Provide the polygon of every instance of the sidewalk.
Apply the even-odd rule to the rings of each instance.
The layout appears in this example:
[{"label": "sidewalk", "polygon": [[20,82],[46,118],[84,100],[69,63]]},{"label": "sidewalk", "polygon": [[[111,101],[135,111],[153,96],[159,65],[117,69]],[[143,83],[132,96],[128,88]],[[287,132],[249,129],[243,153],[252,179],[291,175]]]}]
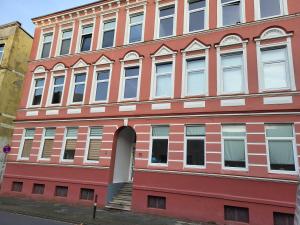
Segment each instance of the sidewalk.
[{"label": "sidewalk", "polygon": [[29,199],[21,198],[4,197],[0,197],[0,211],[5,211],[38,217],[50,219],[77,224],[92,225],[214,225],[209,223],[193,223],[185,221],[180,221],[176,219],[166,217],[156,216],[119,211],[98,209],[97,213],[96,220],[92,220],[92,207],[72,206],[59,203],[50,202],[42,201],[34,201]]}]

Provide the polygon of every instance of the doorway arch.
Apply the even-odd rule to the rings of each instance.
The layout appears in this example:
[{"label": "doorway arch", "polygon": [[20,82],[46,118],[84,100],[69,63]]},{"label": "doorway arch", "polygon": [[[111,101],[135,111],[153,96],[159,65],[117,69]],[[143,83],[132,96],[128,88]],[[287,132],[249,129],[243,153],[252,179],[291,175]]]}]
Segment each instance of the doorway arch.
[{"label": "doorway arch", "polygon": [[125,126],[118,129],[115,134],[116,135],[115,139],[116,143],[115,154],[114,164],[113,179],[113,183],[123,183],[132,182],[133,178],[134,158],[135,153],[136,133],[134,129],[129,126]]}]

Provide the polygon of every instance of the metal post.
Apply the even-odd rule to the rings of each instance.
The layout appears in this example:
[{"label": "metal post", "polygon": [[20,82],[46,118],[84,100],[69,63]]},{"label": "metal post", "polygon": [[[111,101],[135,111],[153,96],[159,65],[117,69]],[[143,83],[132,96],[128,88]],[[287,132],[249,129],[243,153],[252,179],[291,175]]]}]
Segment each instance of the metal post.
[{"label": "metal post", "polygon": [[98,198],[98,195],[96,195],[95,198],[93,208],[93,219],[97,218],[96,217],[97,205]]},{"label": "metal post", "polygon": [[0,182],[1,184],[4,176],[6,166],[7,156],[9,154],[5,153],[3,154],[5,154],[4,157],[3,161],[2,168],[0,168],[0,173],[1,171],[0,178]]}]

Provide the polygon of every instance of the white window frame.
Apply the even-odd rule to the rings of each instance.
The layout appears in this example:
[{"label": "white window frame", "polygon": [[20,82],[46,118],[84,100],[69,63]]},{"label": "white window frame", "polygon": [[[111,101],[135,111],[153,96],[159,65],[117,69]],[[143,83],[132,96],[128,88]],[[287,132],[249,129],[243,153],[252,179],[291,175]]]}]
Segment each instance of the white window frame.
[{"label": "white window frame", "polygon": [[[118,20],[118,16],[114,16],[114,17],[103,20],[103,17],[102,17],[100,29],[101,34],[100,36],[99,34],[100,38],[98,49],[105,49],[114,48],[116,45],[116,39],[118,23],[117,24]],[[113,46],[109,47],[104,47],[104,48],[102,47],[104,34],[105,31],[109,31],[113,29],[108,30],[104,30],[104,24],[110,21],[112,21],[115,20],[114,35],[114,39]]]},{"label": "white window frame", "polygon": [[[185,34],[189,33],[193,33],[198,32],[209,29],[209,0],[205,0],[206,2],[206,6],[202,8],[196,9],[190,11],[189,8],[189,0],[185,0],[184,3],[185,12],[184,21],[184,32]],[[189,31],[190,19],[190,13],[199,12],[201,11],[204,11],[204,28],[199,30],[191,31]]]},{"label": "white window frame", "polygon": [[[93,81],[91,95],[90,102],[91,104],[96,103],[107,103],[109,99],[110,90],[111,86],[112,66],[112,65],[111,63],[108,67],[104,67],[100,69],[97,69],[95,65],[94,72]],[[97,84],[100,83],[105,83],[103,82],[108,82],[107,96],[106,100],[96,100]],[[98,81],[97,78],[98,72],[105,71],[109,70],[107,71],[109,71],[109,79],[108,79],[104,81]]]},{"label": "white window frame", "polygon": [[[34,140],[34,137],[36,133],[36,129],[32,128],[25,128],[24,130],[23,128],[22,138],[20,143],[21,143],[19,148],[18,157],[17,155],[17,160],[29,160],[30,156],[28,157],[22,157],[23,148],[25,143],[25,140]],[[26,131],[28,129],[33,129],[35,130],[34,135],[33,137],[25,137]]]},{"label": "white window frame", "polygon": [[[153,132],[152,134],[153,127],[158,126],[165,126],[169,128],[170,129],[170,127],[169,125],[161,124],[153,124],[155,125],[151,125],[150,134],[150,145],[149,143],[150,150],[149,148],[148,164],[149,166],[164,167],[168,167],[169,161],[169,155],[170,143],[169,139],[170,135],[170,130],[169,131],[169,135],[167,136],[157,136],[153,137]],[[155,139],[166,139],[168,140],[167,159],[167,163],[152,163],[152,152],[153,140]]]},{"label": "white window frame", "polygon": [[2,54],[0,58],[0,64],[1,64],[4,57],[5,50],[4,52],[5,47],[5,43],[0,43],[0,45],[3,45],[3,49]]},{"label": "white window frame", "polygon": [[[267,156],[268,172],[268,173],[275,174],[281,174],[294,175],[298,175],[299,173],[299,167],[296,140],[296,135],[295,128],[294,124],[282,123],[268,123],[270,124],[265,124],[265,143]],[[295,171],[290,171],[276,170],[272,170],[271,167],[270,162],[269,145],[269,141],[271,140],[285,140],[292,141],[293,149],[294,161],[295,167]],[[267,137],[267,127],[273,125],[292,125],[293,133],[293,137]]]},{"label": "white window frame", "polygon": [[[91,139],[92,140],[101,140],[102,142],[103,137],[103,133],[102,136],[90,136],[90,134],[91,128],[95,128],[93,127],[89,127],[87,135],[87,140],[84,156],[84,163],[99,163],[100,155],[98,160],[88,160],[88,156],[90,144]],[[104,128],[102,127],[101,127],[102,129]]]},{"label": "white window frame", "polygon": [[[76,149],[75,147],[75,152],[74,159],[64,159],[65,148],[66,146],[67,140],[76,140],[78,139],[78,135],[79,127],[66,127],[64,131],[64,138],[62,147],[61,152],[60,158],[60,162],[74,162],[76,154]],[[67,132],[68,128],[77,128],[77,137],[67,137]],[[76,143],[77,145],[77,140]]]},{"label": "white window frame", "polygon": [[[45,90],[46,76],[36,76],[34,74],[31,82],[31,86],[28,100],[27,104],[27,108],[37,108],[41,107],[42,103],[43,105],[43,100],[45,96]],[[36,85],[36,80],[38,80],[39,79],[44,79],[44,84],[42,88],[43,89],[41,101],[39,105],[35,105],[31,104],[33,103],[34,94],[36,89],[38,89],[34,86]],[[41,87],[37,88],[39,89],[41,89]]]},{"label": "white window frame", "polygon": [[[217,75],[218,83],[217,81],[218,91],[218,95],[223,95],[242,94],[247,94],[249,93],[248,80],[248,74],[247,55],[247,42],[242,42],[243,46],[242,48],[239,48],[227,50],[221,50],[221,46],[217,46],[217,71],[218,77]],[[243,61],[243,66],[242,70],[243,74],[243,81],[244,91],[234,92],[224,92],[223,87],[223,72],[221,55],[238,53],[240,52],[242,53]]]},{"label": "white window frame", "polygon": [[[78,33],[77,39],[76,52],[77,53],[85,53],[91,51],[92,51],[93,46],[95,37],[95,17],[91,17],[93,18],[93,20],[91,23],[90,21],[86,22],[80,21]],[[82,32],[84,27],[89,26],[91,25],[93,27],[92,30],[92,36],[90,50],[88,51],[81,52],[81,43],[83,34]],[[90,18],[85,18],[85,20],[87,20]]]},{"label": "white window frame", "polygon": [[[223,5],[221,1],[222,0],[218,0],[217,15],[218,13],[218,27],[235,26],[239,24],[223,25]],[[240,11],[241,19],[240,23],[245,23],[245,0],[233,0],[231,1],[223,4],[226,5],[235,2],[240,1],[241,13]]]},{"label": "white window frame", "polygon": [[[177,35],[177,15],[178,5],[177,0],[173,1],[175,2],[171,2],[163,4],[157,2],[156,7],[156,13],[155,26],[154,35],[154,39],[162,39],[172,37]],[[165,8],[169,7],[167,6],[171,6],[174,5],[174,14],[171,16],[165,16],[161,18],[165,19],[168,18],[173,17],[173,34],[168,36],[160,37],[160,20],[161,22],[160,13],[160,9]]]},{"label": "white window frame", "polygon": [[44,146],[45,140],[53,140],[53,143],[55,139],[55,135],[50,137],[51,136],[47,137],[46,136],[46,130],[48,129],[52,129],[50,128],[56,129],[52,127],[46,127],[48,128],[44,128],[43,130],[42,139],[41,137],[40,147],[38,155],[38,161],[49,161],[51,160],[51,156],[50,158],[44,158],[42,157]]},{"label": "white window frame", "polygon": [[[87,87],[86,86],[88,78],[88,70],[86,69],[84,70],[76,72],[74,71],[73,70],[72,75],[70,87],[68,99],[69,99],[68,102],[69,105],[79,105],[84,103],[85,99],[86,91]],[[83,84],[85,85],[84,89],[83,98],[81,102],[73,102],[74,92],[76,84]],[[86,77],[84,82],[75,83],[76,75],[83,74],[84,72]]]},{"label": "white window frame", "polygon": [[254,0],[255,14],[255,18],[256,20],[267,19],[280,16],[287,15],[288,13],[288,4],[287,0],[282,0],[278,1],[280,2],[280,11],[281,11],[279,15],[277,15],[266,17],[261,17],[261,11],[260,4],[260,0]]},{"label": "white window frame", "polygon": [[[222,169],[224,170],[243,171],[245,171],[244,172],[249,170],[248,158],[247,137],[247,129],[246,124],[222,124],[221,129],[221,142],[222,156]],[[226,167],[225,164],[225,154],[224,156],[225,150],[224,140],[240,140],[244,141],[245,147],[245,168],[239,167]],[[245,135],[244,137],[240,136],[228,136],[224,137],[223,134],[223,127],[225,126],[244,126],[245,128]]]},{"label": "white window frame", "polygon": [[[61,28],[59,34],[57,47],[56,52],[56,56],[65,56],[70,55],[72,47],[72,43],[74,38],[74,24],[73,26],[64,28]],[[60,54],[62,45],[62,41],[64,40],[63,37],[63,33],[66,31],[70,31],[72,32],[71,36],[70,43],[69,53],[64,55],[62,55]]]},{"label": "white window frame", "polygon": [[[55,30],[53,26],[53,30],[44,32],[41,33],[40,38],[39,44],[37,57],[36,59],[47,59],[51,58],[51,54],[53,46]],[[44,41],[44,37],[50,34],[52,33],[52,39],[50,48],[49,53],[49,57],[43,58],[42,58],[42,54],[44,43],[45,45]]]},{"label": "white window frame", "polygon": [[[206,134],[203,136],[187,136],[186,131],[188,126],[203,126],[205,129],[205,125],[201,124],[186,124],[184,128],[184,168],[188,168],[205,169],[206,167],[207,156],[206,153]],[[190,140],[203,140],[204,142],[204,165],[188,165],[187,162],[187,141]]]},{"label": "white window frame", "polygon": [[[61,73],[63,74],[52,75],[50,81],[50,86],[48,91],[48,95],[47,106],[61,106],[62,104],[65,93],[66,76],[66,73]],[[54,88],[59,86],[61,86],[63,87],[62,92],[61,102],[57,104],[52,104],[52,100],[54,93]],[[60,85],[56,85],[54,84],[56,76],[57,77],[64,77],[64,83]]]},{"label": "white window frame", "polygon": [[[124,44],[126,45],[139,43],[144,41],[145,26],[146,18],[146,10],[134,12],[130,13],[128,9],[127,11],[126,24],[125,34],[124,37],[125,37]],[[133,42],[129,42],[130,38],[130,35],[131,27],[136,25],[140,25],[141,23],[142,27],[141,40],[139,41]],[[138,15],[143,15],[143,20],[142,22],[136,23],[130,24],[131,16],[136,16]]]}]

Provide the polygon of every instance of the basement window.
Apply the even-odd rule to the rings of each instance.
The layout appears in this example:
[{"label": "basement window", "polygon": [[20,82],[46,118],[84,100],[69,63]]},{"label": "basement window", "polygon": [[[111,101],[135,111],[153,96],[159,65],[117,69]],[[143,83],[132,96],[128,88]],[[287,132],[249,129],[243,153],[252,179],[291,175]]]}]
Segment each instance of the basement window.
[{"label": "basement window", "polygon": [[240,207],[228,206],[224,206],[224,216],[226,221],[235,221],[240,222],[249,223],[249,209],[247,208]]},{"label": "basement window", "polygon": [[81,188],[80,193],[80,199],[83,200],[91,200],[91,202],[94,198],[94,189]]},{"label": "basement window", "polygon": [[68,193],[68,187],[66,186],[56,186],[55,192],[55,196],[60,197],[67,197]]},{"label": "basement window", "polygon": [[273,213],[274,225],[294,225],[294,216],[295,215],[291,214],[284,213],[275,212]]},{"label": "basement window", "polygon": [[38,194],[42,195],[44,193],[45,185],[46,184],[34,184],[33,187],[32,193],[34,194]]},{"label": "basement window", "polygon": [[166,209],[166,197],[154,196],[148,196],[148,208]]},{"label": "basement window", "polygon": [[12,184],[11,192],[12,191],[17,192],[21,192],[23,187],[23,182],[18,182],[14,181]]}]

